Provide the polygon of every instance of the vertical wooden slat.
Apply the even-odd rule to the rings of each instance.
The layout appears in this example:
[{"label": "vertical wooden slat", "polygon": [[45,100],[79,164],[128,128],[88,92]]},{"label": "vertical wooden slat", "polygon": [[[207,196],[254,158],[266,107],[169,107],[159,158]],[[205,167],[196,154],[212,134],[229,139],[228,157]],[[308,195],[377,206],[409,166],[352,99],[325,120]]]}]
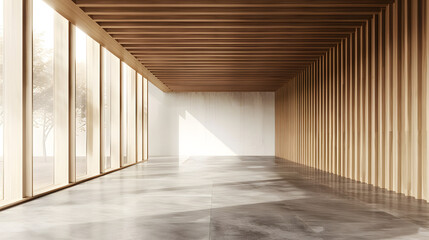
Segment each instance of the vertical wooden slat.
[{"label": "vertical wooden slat", "polygon": [[[423,199],[429,199],[429,185],[428,180],[429,162],[427,158],[429,114],[428,94],[429,90],[428,78],[429,58],[428,40],[429,24],[429,4],[423,0],[397,0],[382,8],[347,37],[341,40],[338,45],[326,51],[321,57],[296,77],[296,112],[281,113],[282,115],[295,114],[295,120],[297,125],[294,139],[298,139],[299,147],[292,149],[299,157],[294,160],[316,168]],[[284,129],[284,121],[280,117],[276,123],[276,128]],[[279,101],[281,94],[276,94]],[[288,134],[288,129],[281,133]],[[285,148],[281,144],[277,148]],[[282,94],[288,93],[283,89]]]},{"label": "vertical wooden slat", "polygon": [[368,50],[369,42],[369,23],[367,20],[364,26],[363,44],[363,53],[362,58],[364,62],[363,67],[363,88],[362,93],[363,91],[364,105],[364,142],[365,144],[364,149],[363,162],[361,172],[362,170],[362,177],[364,182],[369,183],[370,176],[369,169],[370,150],[369,145],[370,140],[369,139],[370,135],[369,130],[370,132],[370,113],[369,109],[370,105],[369,100],[369,70],[368,72],[369,66],[368,67],[369,62],[368,60],[369,54]]},{"label": "vertical wooden slat", "polygon": [[360,35],[358,27],[354,32],[353,35],[353,85],[352,89],[354,93],[353,96],[353,112],[354,118],[353,116],[354,125],[353,132],[354,142],[353,146],[354,150],[353,179],[359,179],[360,169],[360,160],[359,162],[360,152],[359,154],[360,146],[359,123],[359,107],[360,109],[359,101],[360,87],[359,89],[360,79],[358,78],[359,74],[359,54],[360,46],[359,48],[360,40]]},{"label": "vertical wooden slat", "polygon": [[331,130],[332,136],[331,146],[332,152],[331,165],[331,172],[335,174],[336,174],[337,168],[337,135],[337,128],[338,124],[337,119],[338,114],[337,113],[337,103],[336,99],[338,95],[336,92],[337,86],[337,61],[338,49],[336,46],[332,48],[333,55],[332,53],[332,83],[331,88],[332,94],[331,98],[332,106],[332,113],[331,111],[332,119],[332,132]]},{"label": "vertical wooden slat", "polygon": [[378,56],[377,68],[378,70],[378,99],[377,97],[378,105],[378,112],[377,110],[378,118],[378,127],[377,125],[378,132],[377,137],[378,135],[378,164],[377,181],[379,186],[385,187],[385,155],[384,157],[385,149],[385,143],[384,138],[385,134],[385,99],[384,95],[386,90],[384,83],[385,79],[384,75],[385,73],[384,68],[385,54],[383,44],[384,46],[384,35],[385,31],[384,26],[384,10],[382,10],[379,15],[378,22]]},{"label": "vertical wooden slat", "polygon": [[350,110],[349,108],[350,124],[350,160],[349,173],[349,177],[353,178],[355,177],[354,173],[355,167],[354,169],[355,163],[355,149],[356,145],[355,138],[355,96],[356,92],[354,91],[355,89],[355,49],[354,51],[355,45],[355,33],[350,34],[349,61],[349,104]]},{"label": "vertical wooden slat", "polygon": [[402,61],[401,88],[401,94],[400,103],[402,111],[400,115],[401,121],[400,132],[401,130],[401,140],[402,144],[400,145],[401,149],[401,193],[409,194],[409,153],[409,110],[409,90],[408,92],[409,84],[409,59],[410,61],[409,52],[409,16],[408,12],[409,8],[409,0],[404,0],[403,3],[402,8],[400,8],[402,17],[401,21],[402,29],[402,43],[401,47]]},{"label": "vertical wooden slat", "polygon": [[331,99],[332,91],[331,93],[332,75],[332,68],[331,70],[332,62],[332,50],[331,48],[328,52],[327,57],[327,167],[326,171],[331,172],[332,149],[331,147],[332,141],[332,120],[331,116],[332,112],[331,103]]},{"label": "vertical wooden slat", "polygon": [[329,168],[329,114],[329,108],[328,97],[329,91],[328,93],[329,85],[329,53],[324,54],[324,83],[323,81],[324,89],[324,97],[323,95],[324,101],[324,167],[323,171],[329,171],[328,166]]},{"label": "vertical wooden slat", "polygon": [[421,177],[422,185],[422,199],[429,199],[429,180],[428,176],[429,170],[428,149],[429,145],[428,137],[429,104],[428,105],[429,97],[428,95],[429,91],[428,77],[429,61],[429,48],[428,44],[429,30],[429,5],[426,1],[422,1],[422,12],[423,10],[422,19],[422,52],[423,54],[422,71],[422,120],[421,118],[422,124],[422,169],[422,179]]},{"label": "vertical wooden slat", "polygon": [[336,174],[341,174],[340,167],[341,169],[341,159],[342,137],[341,139],[342,133],[341,135],[342,129],[342,111],[341,106],[342,108],[341,91],[341,63],[340,65],[341,59],[341,43],[336,45],[337,50],[336,61],[336,67],[337,71],[336,76],[337,76],[336,83],[336,102],[337,108],[336,112],[337,116],[336,125],[337,123],[336,144],[337,151],[336,156]]},{"label": "vertical wooden slat", "polygon": [[323,69],[323,56],[321,56],[318,60],[318,129],[318,145],[319,143],[318,150],[318,163],[317,167],[322,168],[323,158],[323,117],[322,119],[323,113],[323,104],[322,106],[323,100],[322,96],[323,86],[323,75],[322,77]]},{"label": "vertical wooden slat", "polygon": [[350,177],[351,150],[350,148],[351,146],[351,132],[350,109],[350,56],[350,42],[349,38],[346,39],[345,48],[345,65],[345,101],[345,117],[346,121],[345,125],[346,133],[346,137],[345,141],[346,147],[345,160],[344,158],[345,166],[345,171],[344,176],[349,177]]},{"label": "vertical wooden slat", "polygon": [[411,159],[410,168],[410,195],[416,196],[421,199],[421,133],[421,114],[422,110],[421,106],[422,86],[421,87],[422,57],[421,50],[422,46],[421,39],[421,1],[418,0],[410,2],[410,23],[411,27],[410,29],[411,35],[410,46],[411,44],[410,55],[411,60],[410,71],[411,84],[410,91],[411,104],[410,111],[411,138],[410,147]]},{"label": "vertical wooden slat", "polygon": [[376,21],[377,15],[374,15],[371,24],[372,25],[371,30],[371,36],[370,41],[371,47],[370,56],[371,62],[370,66],[371,72],[371,79],[370,83],[371,83],[370,91],[371,101],[370,99],[371,107],[371,141],[372,145],[370,145],[371,149],[371,168],[370,172],[371,176],[370,184],[377,184],[376,178],[377,178],[376,172],[378,172],[376,155],[377,151],[376,130],[376,71],[376,30],[376,25],[377,27]]},{"label": "vertical wooden slat", "polygon": [[386,140],[385,153],[385,158],[386,178],[385,176],[386,186],[389,190],[393,188],[393,181],[392,177],[393,173],[393,157],[392,150],[393,142],[392,125],[393,127],[392,120],[393,113],[392,104],[392,92],[393,88],[392,79],[392,30],[392,14],[393,12],[392,5],[388,5],[386,9],[385,22],[386,25],[385,30],[385,40],[384,44],[385,52],[385,92],[385,99],[386,107],[385,105],[386,120],[385,122],[386,126],[384,135]]},{"label": "vertical wooden slat", "polygon": [[380,70],[380,64],[379,60],[380,58],[380,54],[379,50],[380,48],[379,44],[380,40],[380,29],[381,13],[375,15],[374,20],[374,32],[373,41],[374,39],[373,46],[374,46],[373,53],[373,72],[374,80],[373,84],[374,88],[373,90],[374,96],[373,94],[374,108],[374,146],[374,185],[379,186],[381,182],[380,180],[381,174],[380,161],[381,163],[380,156],[380,127],[379,123],[380,115],[381,104],[379,94],[380,96],[380,87],[379,83],[382,81],[379,74]]},{"label": "vertical wooden slat", "polygon": [[355,34],[355,45],[354,49],[355,51],[354,55],[355,67],[355,72],[354,76],[355,80],[354,88],[355,90],[355,97],[354,101],[355,105],[355,143],[355,153],[354,178],[360,180],[360,164],[361,146],[360,137],[361,139],[360,128],[361,123],[360,118],[360,110],[362,105],[360,103],[360,98],[361,90],[360,86],[361,82],[360,69],[360,48],[361,50],[360,43],[360,29],[356,29]]},{"label": "vertical wooden slat", "polygon": [[357,78],[359,82],[358,86],[359,88],[358,106],[359,108],[359,122],[358,126],[359,144],[358,167],[357,177],[359,181],[365,181],[365,177],[363,173],[364,172],[364,167],[365,157],[364,159],[365,152],[364,143],[365,145],[364,132],[364,111],[365,107],[364,96],[364,86],[365,82],[364,71],[363,72],[364,66],[363,56],[364,50],[363,44],[364,40],[364,32],[362,26],[359,30],[358,42],[357,46],[358,50],[358,73]]},{"label": "vertical wooden slat", "polygon": [[403,150],[402,141],[402,120],[401,116],[402,112],[402,105],[400,100],[402,99],[402,87],[401,89],[402,81],[402,36],[403,32],[402,23],[402,10],[401,12],[402,1],[398,1],[393,4],[394,9],[394,13],[393,52],[393,68],[395,69],[393,73],[393,92],[394,118],[393,125],[394,123],[394,149],[396,149],[394,152],[394,165],[395,179],[393,180],[394,184],[394,190],[398,192],[402,192],[402,154]]},{"label": "vertical wooden slat", "polygon": [[346,137],[345,132],[345,100],[344,102],[345,96],[345,84],[344,75],[345,77],[344,68],[344,64],[345,60],[344,55],[344,50],[345,40],[342,40],[340,45],[341,49],[341,56],[340,60],[341,64],[340,69],[340,89],[341,111],[341,153],[340,158],[341,156],[340,167],[340,175],[345,176],[345,157],[346,159],[345,150],[346,143],[345,140]]}]

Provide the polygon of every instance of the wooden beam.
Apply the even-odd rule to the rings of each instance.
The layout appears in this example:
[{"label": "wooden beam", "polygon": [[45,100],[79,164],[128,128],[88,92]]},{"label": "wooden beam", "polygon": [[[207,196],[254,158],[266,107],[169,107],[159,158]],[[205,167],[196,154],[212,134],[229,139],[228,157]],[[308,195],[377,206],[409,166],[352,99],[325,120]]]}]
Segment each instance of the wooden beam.
[{"label": "wooden beam", "polygon": [[283,15],[232,15],[224,16],[220,19],[218,15],[205,14],[207,15],[177,15],[173,14],[160,16],[152,15],[154,16],[144,15],[107,15],[89,15],[97,22],[109,22],[113,21],[118,22],[127,22],[131,21],[138,22],[151,22],[155,21],[160,22],[212,22],[247,22],[270,23],[274,22],[283,23],[293,23],[298,21],[301,22],[320,22],[324,21],[337,22],[360,22],[371,19],[372,14],[351,15],[320,15],[316,16],[295,14]]},{"label": "wooden beam", "polygon": [[266,0],[262,1],[256,0],[218,0],[215,2],[208,0],[181,0],[180,2],[173,0],[164,0],[160,1],[156,0],[147,0],[143,1],[139,0],[123,0],[119,1],[113,0],[75,0],[76,4],[80,7],[155,7],[228,7],[300,7],[304,7],[309,5],[317,7],[383,7],[392,2],[391,0],[355,0],[341,1],[319,0],[307,0],[303,1],[295,0]]},{"label": "wooden beam", "polygon": [[365,20],[353,22],[327,21],[321,21],[293,22],[289,22],[286,24],[283,22],[185,22],[175,21],[169,22],[155,21],[151,22],[129,21],[108,21],[98,22],[99,25],[105,29],[114,28],[136,28],[148,30],[149,29],[178,28],[192,29],[196,28],[213,29],[219,28],[228,29],[268,29],[275,28],[290,29],[294,28],[298,29],[317,28],[349,28],[362,26]]},{"label": "wooden beam", "polygon": [[191,34],[169,33],[163,34],[111,34],[112,37],[117,40],[122,39],[157,39],[155,40],[166,38],[170,39],[174,39],[178,41],[183,40],[196,39],[200,40],[205,39],[223,39],[221,40],[230,39],[252,39],[256,38],[263,39],[274,39],[278,40],[291,39],[337,39],[346,38],[349,34],[340,34],[325,33],[327,34],[299,33],[295,34],[291,33],[274,33],[266,34],[268,33],[260,34],[256,33],[250,34],[246,33],[240,34],[217,34],[211,33]]},{"label": "wooden beam", "polygon": [[80,7],[89,15],[146,15],[150,16],[159,15],[220,15],[224,16],[229,15],[289,15],[287,14],[296,15],[356,15],[374,14],[377,13],[382,9],[379,7],[330,7],[332,6],[324,7],[325,6],[317,7],[311,5],[307,5],[304,7],[256,7],[258,8],[250,7],[209,7],[211,8],[203,7],[126,7]]}]

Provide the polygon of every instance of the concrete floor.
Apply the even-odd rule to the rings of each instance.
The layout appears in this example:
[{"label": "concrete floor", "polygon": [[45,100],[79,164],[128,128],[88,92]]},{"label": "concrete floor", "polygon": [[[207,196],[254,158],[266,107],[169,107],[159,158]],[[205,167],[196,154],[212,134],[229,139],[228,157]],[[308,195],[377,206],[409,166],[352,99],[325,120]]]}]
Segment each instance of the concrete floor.
[{"label": "concrete floor", "polygon": [[429,239],[429,204],[356,182],[317,171],[271,157],[208,157],[204,158],[191,158],[180,164],[177,158],[155,158],[144,164],[140,164],[0,212],[0,239],[163,239],[324,239]]}]

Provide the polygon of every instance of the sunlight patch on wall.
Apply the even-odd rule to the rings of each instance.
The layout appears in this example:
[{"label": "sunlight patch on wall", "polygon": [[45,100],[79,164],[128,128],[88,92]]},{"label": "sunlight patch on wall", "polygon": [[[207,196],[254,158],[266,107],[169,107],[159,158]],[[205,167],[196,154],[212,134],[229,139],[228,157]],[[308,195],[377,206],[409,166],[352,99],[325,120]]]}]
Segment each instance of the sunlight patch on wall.
[{"label": "sunlight patch on wall", "polygon": [[179,155],[183,157],[184,156],[208,156],[213,155],[236,156],[237,154],[233,151],[212,133],[199,121],[191,114],[186,110],[184,116],[179,115]]}]

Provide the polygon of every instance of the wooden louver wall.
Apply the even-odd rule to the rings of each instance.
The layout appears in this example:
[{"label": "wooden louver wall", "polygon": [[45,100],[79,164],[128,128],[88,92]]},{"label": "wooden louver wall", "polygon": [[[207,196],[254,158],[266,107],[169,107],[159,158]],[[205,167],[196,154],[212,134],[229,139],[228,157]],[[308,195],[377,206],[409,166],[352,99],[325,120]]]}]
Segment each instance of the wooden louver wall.
[{"label": "wooden louver wall", "polygon": [[428,43],[429,4],[424,0],[397,0],[378,13],[337,45],[329,50],[313,64],[276,92],[276,155],[309,166],[418,198],[429,200],[429,162],[427,150],[429,146],[427,127],[429,123],[429,89],[427,72],[429,62]]}]

